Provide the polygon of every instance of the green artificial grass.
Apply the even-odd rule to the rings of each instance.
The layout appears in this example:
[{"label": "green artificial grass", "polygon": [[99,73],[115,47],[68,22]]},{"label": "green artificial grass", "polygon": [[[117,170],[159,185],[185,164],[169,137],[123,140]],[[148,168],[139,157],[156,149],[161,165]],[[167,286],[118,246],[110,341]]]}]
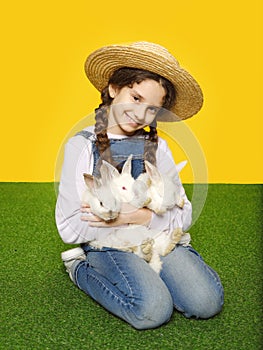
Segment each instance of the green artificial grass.
[{"label": "green artificial grass", "polygon": [[[60,258],[60,252],[71,247],[62,242],[56,230],[54,219],[55,194],[54,183],[0,183],[1,249],[1,308],[0,349],[53,349],[74,350],[91,349],[128,350],[197,349],[223,349],[240,350],[261,349],[262,313],[262,185],[209,185],[207,199],[201,215],[191,230],[193,246],[202,254],[206,261],[219,273],[225,289],[225,304],[222,313],[210,320],[188,320],[176,311],[168,324],[154,330],[137,331],[121,320],[110,314],[74,286],[65,271]],[[192,185],[186,185],[186,191],[191,197]]]}]

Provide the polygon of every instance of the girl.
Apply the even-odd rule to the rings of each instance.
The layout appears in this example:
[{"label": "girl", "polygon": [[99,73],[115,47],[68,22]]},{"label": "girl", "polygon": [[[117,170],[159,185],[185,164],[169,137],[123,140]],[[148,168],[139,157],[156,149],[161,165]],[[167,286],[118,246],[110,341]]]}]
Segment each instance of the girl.
[{"label": "girl", "polygon": [[96,126],[86,128],[70,139],[66,145],[64,160],[56,208],[56,220],[59,233],[64,243],[79,244],[81,246],[62,253],[62,259],[72,281],[82,290],[109,311],[124,320],[137,329],[155,328],[169,321],[174,308],[187,317],[202,318],[210,318],[221,311],[223,303],[223,288],[216,272],[204,262],[202,258],[190,245],[190,236],[182,241],[166,256],[162,258],[162,269],[159,275],[154,272],[145,261],[135,254],[105,247],[99,250],[89,245],[90,241],[102,238],[112,231],[114,227],[135,224],[143,225],[169,233],[180,226],[184,232],[191,226],[192,207],[181,184],[181,192],[185,205],[181,208],[175,207],[160,216],[145,208],[121,212],[115,221],[107,222],[92,214],[88,205],[81,206],[81,198],[85,188],[83,173],[89,173],[99,177],[99,169],[102,158],[120,169],[127,158],[132,153],[132,174],[135,179],[144,171],[144,159],[156,165],[162,174],[175,167],[171,153],[165,141],[157,136],[157,121],[176,121],[191,117],[199,111],[203,102],[202,92],[198,84],[188,72],[181,68],[175,58],[162,46],[146,42],[137,42],[129,45],[112,45],[96,50],[86,60],[85,69],[88,79],[101,93],[102,104],[95,111]]}]

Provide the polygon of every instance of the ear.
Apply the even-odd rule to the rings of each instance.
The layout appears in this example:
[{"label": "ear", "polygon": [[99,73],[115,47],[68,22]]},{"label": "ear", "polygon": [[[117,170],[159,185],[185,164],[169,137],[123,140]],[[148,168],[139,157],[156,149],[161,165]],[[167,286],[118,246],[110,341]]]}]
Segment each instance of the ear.
[{"label": "ear", "polygon": [[118,92],[117,86],[116,88],[114,85],[110,84],[108,88],[109,93],[110,97],[114,99],[116,96]]},{"label": "ear", "polygon": [[161,175],[156,167],[150,163],[151,162],[145,160],[145,167],[146,171],[150,178],[150,179],[154,181],[154,182],[162,180],[161,179]]},{"label": "ear", "polygon": [[117,169],[109,163],[104,160],[102,160],[102,164],[100,168],[101,177],[104,183],[109,181],[113,178],[115,177],[119,177],[120,175]]},{"label": "ear", "polygon": [[131,153],[125,162],[122,169],[122,174],[126,174],[130,175],[131,173],[132,164],[131,163],[133,155]]},{"label": "ear", "polygon": [[95,190],[99,189],[102,185],[101,179],[100,179],[97,177],[93,177],[93,186]]},{"label": "ear", "polygon": [[83,175],[84,177],[85,182],[88,188],[91,189],[94,187],[94,183],[93,181],[94,179],[92,175],[84,173]]},{"label": "ear", "polygon": [[187,163],[187,160],[183,161],[179,163],[176,165],[176,169],[178,172],[178,173],[184,168]]}]

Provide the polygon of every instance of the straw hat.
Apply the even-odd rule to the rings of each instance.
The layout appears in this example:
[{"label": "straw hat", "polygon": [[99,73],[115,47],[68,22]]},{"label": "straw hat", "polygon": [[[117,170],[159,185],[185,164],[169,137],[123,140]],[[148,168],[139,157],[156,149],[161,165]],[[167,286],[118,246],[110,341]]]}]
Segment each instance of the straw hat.
[{"label": "straw hat", "polygon": [[147,70],[158,74],[166,78],[174,85],[176,93],[176,100],[175,105],[171,110],[171,114],[161,116],[158,120],[163,121],[175,121],[179,119],[186,119],[193,116],[201,109],[203,102],[203,95],[200,87],[196,81],[187,71],[180,67],[178,62],[173,55],[160,45],[148,42],[136,42],[126,45],[112,45],[103,47],[95,51],[89,55],[85,63],[85,71],[88,78],[93,85],[101,92],[107,85],[110,77],[114,71],[122,67],[129,67]]}]

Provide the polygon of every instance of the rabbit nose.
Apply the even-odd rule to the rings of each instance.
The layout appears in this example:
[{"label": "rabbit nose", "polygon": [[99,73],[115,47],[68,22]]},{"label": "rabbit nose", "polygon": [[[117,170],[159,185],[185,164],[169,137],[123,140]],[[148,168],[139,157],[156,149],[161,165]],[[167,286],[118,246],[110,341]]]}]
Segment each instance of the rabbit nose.
[{"label": "rabbit nose", "polygon": [[110,220],[111,218],[112,220],[116,219],[116,218],[118,215],[119,214],[115,211],[110,210],[109,213]]}]

